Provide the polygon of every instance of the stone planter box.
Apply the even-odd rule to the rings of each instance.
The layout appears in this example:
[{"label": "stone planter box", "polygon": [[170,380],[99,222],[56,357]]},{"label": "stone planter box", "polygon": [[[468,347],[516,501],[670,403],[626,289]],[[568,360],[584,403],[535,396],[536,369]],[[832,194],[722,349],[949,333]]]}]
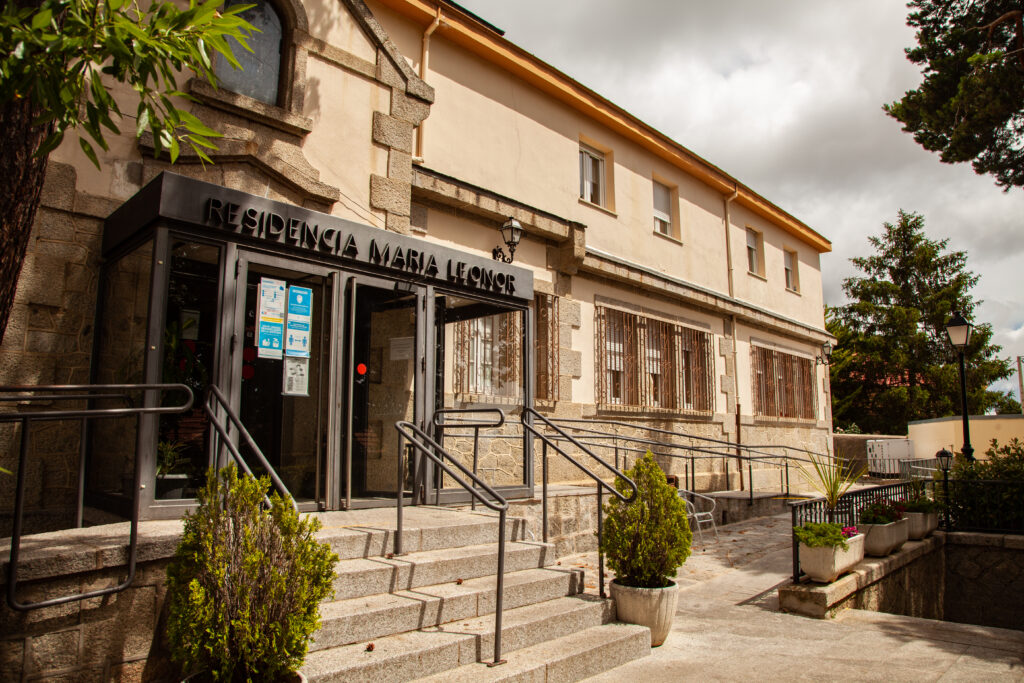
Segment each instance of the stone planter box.
[{"label": "stone planter box", "polygon": [[808,547],[801,542],[799,552],[801,569],[813,581],[821,583],[830,583],[863,560],[865,552],[865,535],[861,533],[847,539],[848,550],[844,550],[840,547]]},{"label": "stone planter box", "polygon": [[884,557],[898,550],[909,539],[909,520],[905,517],[897,522],[882,525],[874,524],[858,524],[858,528],[865,536],[865,554],[869,556]]},{"label": "stone planter box", "polygon": [[904,514],[909,524],[908,537],[912,540],[919,540],[924,538],[931,534],[938,526],[938,512],[932,512],[928,513],[920,512],[908,512]]}]

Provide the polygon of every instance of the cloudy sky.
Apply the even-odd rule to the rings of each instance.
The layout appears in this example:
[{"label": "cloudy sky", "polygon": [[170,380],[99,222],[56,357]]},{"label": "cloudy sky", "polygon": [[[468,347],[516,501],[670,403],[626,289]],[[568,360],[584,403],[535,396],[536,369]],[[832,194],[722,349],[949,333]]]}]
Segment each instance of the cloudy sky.
[{"label": "cloudy sky", "polygon": [[[992,323],[1004,357],[1024,355],[1024,217],[1024,190],[1004,194],[988,177],[975,176],[969,165],[944,165],[935,154],[923,150],[880,108],[920,82],[920,72],[904,58],[903,48],[914,44],[914,32],[906,26],[906,7],[899,1],[765,0],[458,0],[461,4],[505,31],[508,39],[603,95],[724,170],[831,239],[834,251],[822,257],[825,300],[832,305],[843,303],[841,281],[854,273],[848,258],[871,253],[866,237],[880,232],[883,222],[894,222],[898,208],[923,214],[930,239],[950,239],[950,248],[968,251],[968,267],[982,277],[974,295],[985,302],[976,312],[977,321]],[[999,387],[1017,392],[1016,373]]]}]

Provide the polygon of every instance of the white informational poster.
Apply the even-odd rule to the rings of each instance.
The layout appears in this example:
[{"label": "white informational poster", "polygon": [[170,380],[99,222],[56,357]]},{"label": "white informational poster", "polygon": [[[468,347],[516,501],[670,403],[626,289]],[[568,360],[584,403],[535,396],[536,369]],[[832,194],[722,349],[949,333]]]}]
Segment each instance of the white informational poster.
[{"label": "white informational poster", "polygon": [[310,339],[312,304],[313,294],[311,288],[294,286],[288,287],[288,303],[285,334],[285,356],[310,358]]},{"label": "white informational poster", "polygon": [[261,278],[260,287],[257,347],[259,358],[281,359],[283,354],[285,301],[286,295],[286,281],[267,278]]},{"label": "white informational poster", "polygon": [[287,356],[284,359],[282,395],[291,396],[309,396],[309,359],[301,357]]},{"label": "white informational poster", "polygon": [[414,337],[395,337],[390,339],[390,360],[412,360],[414,357]]}]

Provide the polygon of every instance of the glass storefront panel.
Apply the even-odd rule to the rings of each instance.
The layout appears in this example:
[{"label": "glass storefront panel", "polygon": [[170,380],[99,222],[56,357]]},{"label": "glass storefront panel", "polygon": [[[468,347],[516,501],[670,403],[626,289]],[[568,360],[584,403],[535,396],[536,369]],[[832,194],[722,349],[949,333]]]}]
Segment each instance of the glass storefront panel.
[{"label": "glass storefront panel", "polygon": [[[160,499],[193,498],[197,489],[202,485],[208,465],[207,445],[209,436],[209,422],[201,406],[207,388],[215,374],[216,341],[219,322],[219,306],[221,249],[216,246],[172,238],[163,342],[162,382],[184,384],[193,391],[195,402],[193,410],[187,413],[160,416],[156,454],[156,479],[155,498]],[[169,395],[163,400],[172,402],[177,396]]]},{"label": "glass storefront panel", "polygon": [[[150,240],[107,266],[101,287],[102,308],[97,327],[97,350],[94,361],[95,382],[101,384],[143,383],[154,242]],[[91,426],[87,488],[90,492],[110,496],[130,496],[134,483],[137,440],[138,417],[94,420]],[[123,408],[127,405],[124,399],[103,399],[95,402],[95,408]]]},{"label": "glass storefront panel", "polygon": [[[524,311],[495,304],[451,295],[438,295],[435,307],[438,327],[437,366],[444,374],[436,379],[443,388],[439,403],[442,408],[471,409],[499,408],[506,414],[505,426],[495,429],[481,429],[477,452],[476,473],[482,480],[493,486],[519,486],[526,482],[519,415],[525,402],[524,371]],[[445,448],[469,469],[473,469],[473,439],[471,429],[454,427],[445,430]],[[458,487],[446,474],[444,488]],[[482,413],[468,418],[490,420],[493,416]],[[456,425],[461,417],[453,414],[447,421]]]}]

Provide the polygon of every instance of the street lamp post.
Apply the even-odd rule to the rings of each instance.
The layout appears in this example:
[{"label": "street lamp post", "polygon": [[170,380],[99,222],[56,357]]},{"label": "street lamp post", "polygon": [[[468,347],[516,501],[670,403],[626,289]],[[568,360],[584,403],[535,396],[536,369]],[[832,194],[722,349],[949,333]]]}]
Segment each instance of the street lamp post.
[{"label": "street lamp post", "polygon": [[975,461],[973,454],[974,450],[970,443],[969,426],[969,414],[967,402],[965,367],[965,358],[964,353],[972,332],[972,325],[961,315],[960,311],[955,311],[945,327],[948,339],[952,347],[958,351],[959,357],[959,367],[961,394],[961,407],[963,426],[963,442],[962,453],[968,461]]},{"label": "street lamp post", "polygon": [[944,483],[943,492],[943,500],[945,511],[945,528],[947,532],[950,531],[950,508],[948,476],[953,456],[951,452],[943,448],[935,454],[938,461],[940,468],[943,472],[943,479]]}]

